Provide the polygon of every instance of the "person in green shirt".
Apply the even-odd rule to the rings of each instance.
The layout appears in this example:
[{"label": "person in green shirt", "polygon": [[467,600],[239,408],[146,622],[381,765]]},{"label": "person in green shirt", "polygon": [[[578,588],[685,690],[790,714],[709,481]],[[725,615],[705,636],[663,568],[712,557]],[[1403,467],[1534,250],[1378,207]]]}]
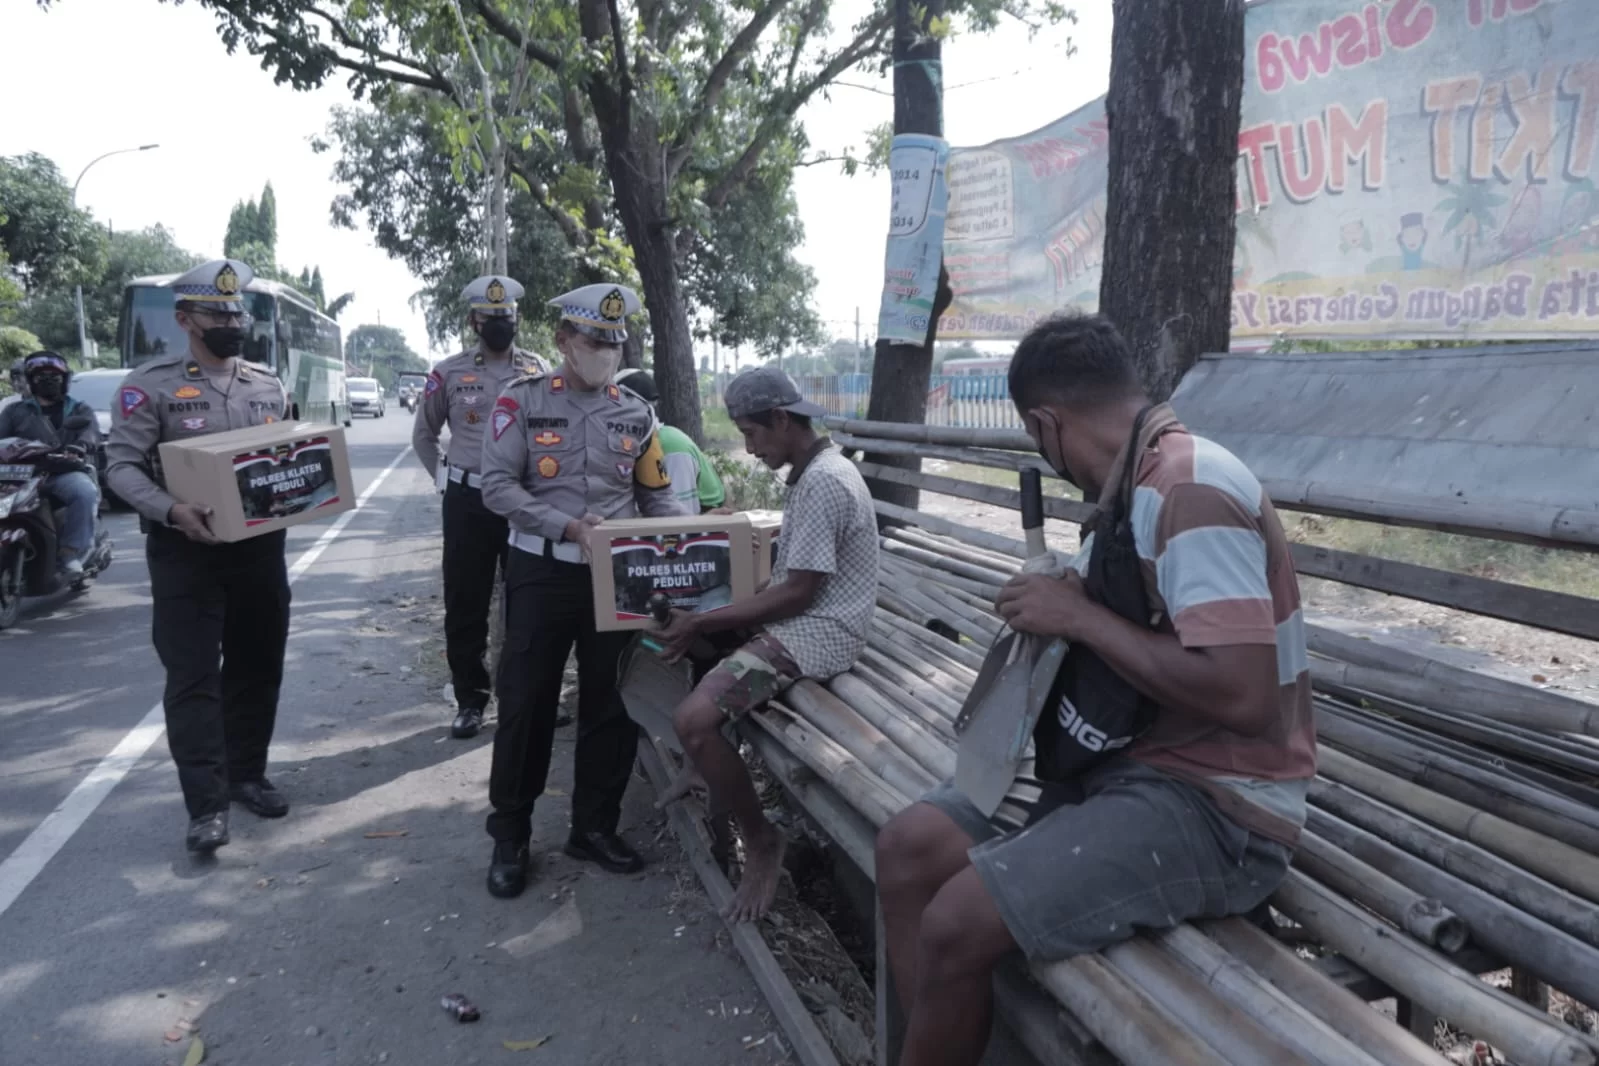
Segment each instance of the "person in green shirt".
[{"label": "person in green shirt", "polygon": [[[658,438],[664,452],[668,471],[674,491],[690,513],[704,513],[724,506],[726,499],[725,487],[710,460],[685,432],[663,423],[658,430]],[[642,369],[630,369],[618,375],[615,382],[637,394],[653,407],[658,406],[658,392],[652,373]]]}]

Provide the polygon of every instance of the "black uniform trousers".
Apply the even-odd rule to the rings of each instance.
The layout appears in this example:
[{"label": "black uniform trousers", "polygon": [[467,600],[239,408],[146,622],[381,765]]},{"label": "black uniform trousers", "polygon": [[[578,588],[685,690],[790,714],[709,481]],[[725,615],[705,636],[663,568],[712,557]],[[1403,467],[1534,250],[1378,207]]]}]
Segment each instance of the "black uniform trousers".
[{"label": "black uniform trousers", "polygon": [[506,586],[506,635],[498,675],[499,720],[495,736],[490,782],[492,811],[487,820],[488,833],[498,842],[525,842],[530,838],[533,807],[546,786],[564,670],[575,641],[579,689],[571,827],[578,832],[615,832],[637,750],[639,730],[626,711],[617,690],[618,663],[633,633],[595,631],[590,567],[514,549],[509,552]]},{"label": "black uniform trousers", "polygon": [[502,564],[508,548],[508,525],[506,519],[488,510],[483,504],[480,490],[453,481],[446,484],[443,502],[443,580],[445,612],[446,655],[458,707],[485,709],[490,697],[490,678],[484,663],[489,631],[488,616],[498,564]]},{"label": "black uniform trousers", "polygon": [[290,594],[285,559],[284,530],[231,544],[207,545],[192,541],[178,530],[152,526],[145,544],[153,597],[152,635],[154,645],[166,673],[164,704],[168,742],[191,818],[226,810],[229,785],[263,778],[277,711],[289,623]]}]

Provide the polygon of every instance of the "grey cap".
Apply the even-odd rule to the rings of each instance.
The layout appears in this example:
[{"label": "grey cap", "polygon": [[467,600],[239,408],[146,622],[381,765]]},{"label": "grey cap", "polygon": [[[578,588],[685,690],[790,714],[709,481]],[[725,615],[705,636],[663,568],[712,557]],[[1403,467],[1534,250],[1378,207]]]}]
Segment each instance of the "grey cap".
[{"label": "grey cap", "polygon": [[742,371],[729,382],[724,393],[724,402],[730,417],[735,420],[763,412],[780,409],[813,418],[826,416],[825,408],[804,399],[792,378],[776,366],[764,365]]}]

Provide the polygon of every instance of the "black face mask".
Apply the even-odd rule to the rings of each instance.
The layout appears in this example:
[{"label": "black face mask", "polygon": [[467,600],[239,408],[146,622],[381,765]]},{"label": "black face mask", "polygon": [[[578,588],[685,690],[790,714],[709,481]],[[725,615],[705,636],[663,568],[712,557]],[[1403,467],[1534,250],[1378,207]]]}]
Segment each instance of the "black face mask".
[{"label": "black face mask", "polygon": [[202,340],[209,351],[220,358],[232,358],[242,354],[246,337],[245,331],[241,327],[227,326],[219,326],[205,329],[202,335]]},{"label": "black face mask", "polygon": [[65,394],[65,380],[55,373],[38,376],[30,385],[30,390],[33,396],[44,403],[53,404],[61,401]]},{"label": "black face mask", "polygon": [[509,318],[491,318],[481,322],[479,329],[480,338],[487,349],[496,352],[502,352],[511,348],[517,333],[517,324]]}]

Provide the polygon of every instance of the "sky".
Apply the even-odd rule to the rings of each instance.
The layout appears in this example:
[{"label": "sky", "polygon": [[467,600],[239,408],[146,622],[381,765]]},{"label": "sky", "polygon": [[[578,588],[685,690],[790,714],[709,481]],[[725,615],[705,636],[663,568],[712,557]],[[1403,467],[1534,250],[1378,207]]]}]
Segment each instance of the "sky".
[{"label": "sky", "polygon": [[[341,81],[307,93],[280,86],[244,52],[229,57],[216,35],[214,17],[195,3],[175,6],[151,0],[56,0],[46,13],[30,0],[0,1],[0,32],[7,58],[0,66],[0,156],[36,151],[53,159],[70,183],[100,153],[152,142],[160,148],[104,159],[86,173],[78,203],[118,230],[164,224],[192,252],[219,257],[229,212],[237,201],[256,197],[269,179],[278,198],[279,264],[291,270],[320,264],[329,296],[353,290],[358,298],[340,322],[346,329],[376,321],[402,329],[413,349],[436,360],[452,353],[430,350],[423,317],[409,302],[421,285],[404,266],[377,248],[368,231],[336,228],[328,208],[342,188],[331,178],[332,156],[312,153],[310,141],[325,130],[333,108],[354,102]],[[1042,30],[1035,38],[1014,22],[987,36],[958,35],[944,46],[946,137],[956,146],[981,144],[1031,131],[1103,94],[1108,80],[1111,0],[1079,0],[1077,25]],[[815,304],[829,336],[852,337],[858,308],[863,339],[874,336],[889,199],[886,174],[845,176],[834,163],[801,168],[794,187],[807,238],[798,256],[816,273]],[[816,155],[863,147],[867,131],[893,118],[888,79],[858,71],[806,107],[802,117]],[[837,0],[833,22],[845,28],[868,8],[870,0]],[[1067,59],[1068,35],[1078,50]]]}]

